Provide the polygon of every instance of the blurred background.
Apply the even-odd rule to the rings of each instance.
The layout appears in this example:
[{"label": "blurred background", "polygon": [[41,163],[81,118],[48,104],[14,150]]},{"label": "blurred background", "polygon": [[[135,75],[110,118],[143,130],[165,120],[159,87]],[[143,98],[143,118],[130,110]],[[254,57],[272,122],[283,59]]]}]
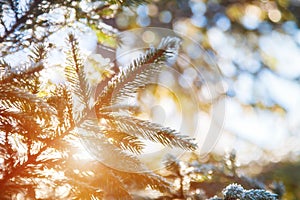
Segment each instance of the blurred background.
[{"label": "blurred background", "polygon": [[[210,77],[207,81],[215,85],[220,84],[224,87],[218,95],[206,97],[207,92],[188,64],[182,60],[178,59],[175,65],[178,74],[168,77],[168,81],[172,82],[177,96],[189,98],[190,94],[180,81],[180,76],[185,76],[193,84],[193,88],[199,93],[199,109],[194,109],[188,104],[182,104],[181,110],[188,110],[191,117],[196,110],[201,118],[200,127],[204,127],[211,119],[212,107],[221,102],[225,104],[225,116],[221,133],[212,151],[213,153],[223,155],[235,149],[237,161],[241,169],[264,180],[280,180],[285,183],[288,198],[293,199],[300,199],[300,91],[300,34],[299,25],[300,1],[296,0],[254,0],[250,1],[220,0],[189,0],[156,0],[147,5],[140,5],[136,9],[126,8],[113,19],[103,21],[124,31],[144,27],[159,27],[171,29],[191,38],[202,47],[219,69],[219,71],[211,70],[211,63],[203,60],[201,56],[203,52],[197,45],[187,45],[182,54],[188,61],[193,60],[197,69],[206,77]],[[157,106],[152,109],[148,110],[153,119],[157,119],[164,112]],[[145,40],[149,40],[150,35],[145,35]],[[143,105],[149,105],[148,101]]]}]

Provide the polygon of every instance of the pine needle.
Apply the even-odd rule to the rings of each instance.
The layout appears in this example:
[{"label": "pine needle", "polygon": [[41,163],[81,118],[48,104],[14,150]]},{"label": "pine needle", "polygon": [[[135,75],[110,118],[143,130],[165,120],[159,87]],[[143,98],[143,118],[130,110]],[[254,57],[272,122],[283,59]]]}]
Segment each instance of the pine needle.
[{"label": "pine needle", "polygon": [[107,139],[103,134],[99,126],[97,121],[93,120],[85,120],[78,129],[78,134],[81,136],[83,144],[86,145],[87,150],[98,160],[105,165],[119,169],[124,169],[135,172],[140,171],[145,171],[146,167],[135,157],[124,152],[124,151],[120,150],[110,143]]},{"label": "pine needle", "polygon": [[108,114],[103,116],[107,121],[110,126],[113,127],[122,132],[125,132],[134,136],[143,138],[154,142],[158,142],[166,146],[174,147],[178,147],[187,150],[195,150],[197,145],[192,142],[194,141],[186,136],[181,136],[179,133],[172,129],[164,127],[161,125],[147,121],[127,116],[117,115]]},{"label": "pine needle", "polygon": [[111,141],[111,143],[120,148],[120,149],[127,150],[131,151],[132,153],[139,154],[141,153],[144,147],[144,143],[140,141],[140,140],[138,137],[132,136],[124,132],[120,132],[115,130],[103,130],[103,134],[104,133],[106,138]]},{"label": "pine needle", "polygon": [[88,81],[84,70],[83,62],[80,56],[80,53],[78,47],[78,42],[74,35],[73,34],[69,34],[68,39],[69,44],[70,42],[70,51],[68,54],[68,62],[66,67],[65,68],[65,74],[72,92],[73,92],[78,99],[80,104],[84,106],[83,110],[78,110],[74,109],[74,116],[75,120],[79,121],[82,116],[82,112],[86,112],[88,111],[90,107],[90,103],[92,99],[92,90],[91,86]]},{"label": "pine needle", "polygon": [[132,97],[136,94],[137,90],[146,86],[161,70],[163,66],[167,63],[168,59],[176,55],[179,48],[180,41],[179,38],[174,38],[168,37],[163,39],[157,49],[151,48],[144,55],[139,58],[135,60],[127,67],[118,74],[114,76],[108,84],[103,90],[100,95],[97,99],[95,107],[97,111],[117,103],[121,102],[127,98]]}]

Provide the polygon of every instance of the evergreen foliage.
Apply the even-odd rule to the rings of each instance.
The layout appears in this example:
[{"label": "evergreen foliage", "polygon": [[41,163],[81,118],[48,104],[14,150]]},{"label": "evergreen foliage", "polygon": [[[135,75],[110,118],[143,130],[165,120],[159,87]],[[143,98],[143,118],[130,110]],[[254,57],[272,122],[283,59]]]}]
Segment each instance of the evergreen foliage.
[{"label": "evergreen foliage", "polygon": [[[168,146],[176,146],[188,149],[196,148],[187,138],[182,137],[173,130],[128,116],[121,116],[114,112],[110,112],[107,108],[115,105],[121,99],[126,98],[129,93],[134,94],[137,88],[143,87],[147,82],[149,75],[157,74],[169,57],[176,53],[179,47],[179,40],[175,38],[166,38],[157,49],[152,48],[143,56],[135,61],[123,71],[116,75],[112,79],[100,94],[98,98],[93,102],[93,86],[88,82],[79,48],[78,42],[73,33],[69,35],[67,40],[69,48],[65,70],[67,85],[56,85],[54,90],[45,96],[41,95],[40,72],[45,69],[44,62],[47,51],[45,46],[39,45],[32,49],[31,61],[18,67],[11,66],[4,59],[1,64],[1,157],[3,166],[1,172],[1,199],[8,199],[15,198],[19,195],[31,198],[56,198],[77,198],[81,199],[111,197],[115,199],[132,199],[132,191],[148,187],[163,192],[169,192],[169,183],[162,178],[147,170],[145,166],[133,155],[142,151],[144,145],[140,140],[140,136]],[[28,10],[24,10],[14,17],[16,24],[6,28],[1,38],[1,43],[6,43],[12,39],[17,40],[16,29],[25,31],[34,27],[27,27],[21,23],[30,19],[38,19],[39,15],[47,13],[55,5],[65,6],[76,5],[72,2],[53,2],[35,1],[28,3]],[[94,148],[88,148],[97,159],[83,165],[77,164],[81,159],[72,154],[79,148],[80,140]],[[16,3],[10,0],[7,5],[0,5],[7,10],[12,10],[17,14]],[[115,166],[126,167],[130,172],[125,173],[109,166]],[[107,120],[107,126],[100,126],[98,119]],[[125,2],[125,5],[140,3],[135,1]],[[12,46],[8,46],[7,50],[13,53]],[[107,2],[111,4],[121,4],[121,2]],[[97,117],[90,115],[96,110]],[[134,173],[142,170],[143,174]],[[66,190],[62,195],[59,190]],[[124,152],[128,149],[132,154]],[[80,104],[81,108],[76,107]]]},{"label": "evergreen foliage", "polygon": [[191,199],[230,200],[235,200],[239,199],[244,200],[261,200],[259,199],[270,200],[281,199],[284,189],[283,185],[275,182],[273,187],[271,189],[272,193],[265,190],[270,188],[263,183],[256,179],[242,175],[236,171],[236,166],[234,153],[233,153],[221,162],[218,158],[211,157],[207,162],[202,162],[200,156],[193,154],[181,160],[176,159],[174,156],[168,155],[165,160],[165,164],[166,168],[160,171],[160,174],[165,177],[168,181],[173,182],[173,186],[174,192],[169,196],[163,197],[170,199]]},{"label": "evergreen foliage", "polygon": [[[163,66],[167,64],[169,59],[175,57],[180,47],[180,40],[175,37],[168,37],[163,39],[157,48],[151,48],[143,55],[119,73],[113,76],[97,97],[93,96],[95,89],[93,85],[89,83],[84,64],[84,57],[81,53],[75,34],[69,34],[67,40],[67,61],[64,68],[66,83],[53,85],[53,90],[47,94],[41,84],[41,72],[47,68],[46,60],[48,50],[52,48],[47,39],[51,34],[84,18],[88,26],[94,28],[106,38],[115,37],[115,29],[97,22],[101,19],[111,18],[123,6],[137,5],[146,2],[141,0],[111,1],[90,1],[92,10],[82,10],[79,5],[81,1],[46,1],[42,0],[20,1],[7,0],[0,2],[1,14],[0,18],[2,26],[0,37],[1,48],[0,83],[0,199],[132,199],[138,196],[138,192],[143,191],[147,188],[159,191],[162,196],[171,198],[175,196],[182,198],[186,197],[182,183],[179,196],[173,188],[171,179],[156,174],[148,169],[136,156],[143,151],[144,145],[141,139],[149,140],[170,147],[177,147],[187,150],[195,150],[196,146],[192,139],[182,136],[174,130],[149,121],[142,120],[130,115],[122,115],[114,108],[122,108],[125,99],[133,97],[138,90],[151,82],[151,77],[158,74]],[[260,199],[276,199],[276,195],[260,190],[245,190],[240,186],[232,185],[224,190],[225,199],[231,198]],[[26,63],[11,64],[8,55],[30,48],[30,60]],[[170,156],[168,163],[168,169],[174,172],[175,176],[183,177],[180,162]],[[50,15],[57,8],[65,9],[63,21],[51,20]],[[82,143],[95,159],[85,159],[79,152],[83,151]],[[231,192],[239,188],[241,193]],[[126,172],[119,169],[127,169]]]}]

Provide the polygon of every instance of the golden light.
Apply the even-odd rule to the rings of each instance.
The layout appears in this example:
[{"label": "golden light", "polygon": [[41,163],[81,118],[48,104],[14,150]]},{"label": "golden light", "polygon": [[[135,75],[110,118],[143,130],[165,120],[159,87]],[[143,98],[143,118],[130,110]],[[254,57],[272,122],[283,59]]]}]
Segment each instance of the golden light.
[{"label": "golden light", "polygon": [[248,5],[246,8],[246,15],[253,16],[254,16],[258,19],[262,18],[261,17],[261,13],[262,13],[260,8],[258,6],[252,5]]},{"label": "golden light", "polygon": [[272,9],[268,11],[268,16],[271,21],[276,23],[280,21],[282,16],[281,17],[281,12],[279,10],[275,9]]}]

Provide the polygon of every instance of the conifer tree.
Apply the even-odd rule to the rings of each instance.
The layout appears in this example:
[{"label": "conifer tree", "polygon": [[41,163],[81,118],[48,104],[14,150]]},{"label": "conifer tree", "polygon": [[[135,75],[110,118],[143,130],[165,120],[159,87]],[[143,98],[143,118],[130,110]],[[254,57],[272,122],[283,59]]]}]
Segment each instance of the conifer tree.
[{"label": "conifer tree", "polygon": [[[49,37],[61,29],[74,27],[78,23],[90,28],[98,35],[100,45],[106,48],[114,48],[118,39],[116,36],[117,30],[103,21],[112,17],[125,6],[134,6],[146,2],[142,0],[110,0],[102,1],[56,0],[52,1],[38,0],[21,1],[11,0],[2,0],[0,4],[0,106],[0,199],[134,199],[139,196],[139,192],[148,189],[159,191],[162,199],[183,198],[188,197],[184,189],[174,190],[172,180],[150,171],[137,157],[143,150],[145,145],[141,140],[148,140],[169,147],[177,147],[186,150],[195,150],[196,146],[192,140],[167,127],[137,118],[122,103],[128,98],[134,97],[137,91],[151,82],[151,77],[157,75],[169,59],[175,57],[180,47],[180,39],[173,37],[165,37],[156,48],[152,47],[141,56],[119,72],[114,74],[99,93],[95,92],[95,86],[89,80],[84,62],[86,58],[81,51],[77,37],[72,32],[68,35],[65,49],[67,61],[62,65],[66,82],[59,84],[51,84],[45,89],[41,75],[48,68],[47,61],[48,54],[55,45],[49,42]],[[225,199],[241,198],[250,199],[252,194],[262,199],[276,199],[276,195],[260,190],[246,190],[238,185],[229,185],[223,192]],[[170,156],[168,160],[168,168],[176,178],[180,178],[182,188],[183,179],[189,175],[198,173],[198,168],[188,174],[182,174],[181,165],[177,160]],[[80,152],[86,150],[92,155],[93,159],[85,159]],[[20,55],[30,58],[23,58],[21,62],[12,62]],[[231,193],[237,189],[241,190],[240,194]],[[203,198],[194,194],[195,199]]]},{"label": "conifer tree", "polygon": [[[80,10],[79,1],[41,1],[37,0],[27,2],[23,5],[17,1],[2,1],[1,6],[2,12],[1,21],[3,29],[0,40],[3,45],[1,52],[2,57],[1,68],[0,102],[1,154],[0,195],[1,199],[11,199],[23,197],[33,199],[99,199],[103,198],[124,199],[132,199],[135,191],[143,190],[148,187],[163,193],[170,193],[170,184],[165,180],[147,169],[135,156],[141,152],[143,148],[142,138],[160,143],[166,146],[175,147],[192,150],[196,147],[190,139],[181,136],[176,131],[148,121],[141,120],[129,115],[122,115],[110,108],[119,106],[120,101],[136,93],[138,88],[143,87],[149,82],[151,76],[158,73],[168,58],[176,54],[180,44],[179,38],[165,38],[157,48],[151,48],[142,56],[134,61],[121,72],[113,76],[97,97],[93,98],[93,86],[89,83],[84,66],[84,59],[81,55],[78,42],[74,34],[68,34],[66,49],[67,53],[67,62],[64,67],[65,76],[67,81],[65,84],[53,85],[54,89],[49,93],[42,95],[41,79],[40,74],[46,68],[47,48],[44,44],[53,31],[47,30],[41,38],[39,29],[53,29],[68,26],[69,20],[67,15],[75,11],[75,21],[84,15],[89,21],[89,26],[96,26],[95,22],[87,12]],[[112,11],[111,5],[126,6],[142,3],[142,1],[106,1],[100,3],[96,9],[100,17],[104,17],[108,11]],[[31,49],[30,60],[25,64],[11,65],[6,56],[27,48]],[[87,148],[97,158],[85,163],[74,154],[81,144],[80,140],[92,148]],[[57,7],[66,8],[65,21],[61,23],[51,22],[46,16]],[[126,167],[128,173],[114,168],[115,166]],[[105,34],[109,37],[111,32],[107,30]],[[105,121],[105,125],[99,124],[100,120]],[[80,110],[76,107],[80,103]],[[135,173],[142,170],[144,173]]]}]

